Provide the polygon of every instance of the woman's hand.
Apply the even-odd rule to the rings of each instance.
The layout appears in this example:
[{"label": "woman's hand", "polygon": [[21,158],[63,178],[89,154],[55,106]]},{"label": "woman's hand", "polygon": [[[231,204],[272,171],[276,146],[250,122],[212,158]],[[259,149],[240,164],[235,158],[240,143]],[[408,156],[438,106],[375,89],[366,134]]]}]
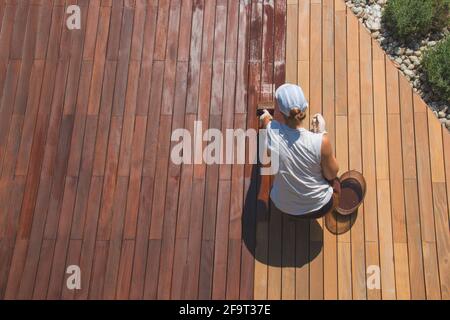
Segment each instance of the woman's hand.
[{"label": "woman's hand", "polygon": [[326,123],[322,115],[321,114],[317,114],[313,116],[311,123],[311,131],[314,133],[326,133]]},{"label": "woman's hand", "polygon": [[274,119],[266,108],[260,118],[260,129],[264,129],[267,128],[268,124]]}]

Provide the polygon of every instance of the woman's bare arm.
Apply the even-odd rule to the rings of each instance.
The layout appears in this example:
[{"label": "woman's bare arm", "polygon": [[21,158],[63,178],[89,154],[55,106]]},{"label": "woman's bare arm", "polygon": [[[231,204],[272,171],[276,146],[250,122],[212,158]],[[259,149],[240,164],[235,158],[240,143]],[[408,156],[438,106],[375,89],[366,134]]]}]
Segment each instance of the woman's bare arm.
[{"label": "woman's bare arm", "polygon": [[337,178],[337,175],[339,171],[339,166],[335,157],[334,156],[333,149],[331,143],[327,134],[324,134],[323,139],[321,152],[322,158],[321,164],[324,177],[328,180],[331,181]]}]

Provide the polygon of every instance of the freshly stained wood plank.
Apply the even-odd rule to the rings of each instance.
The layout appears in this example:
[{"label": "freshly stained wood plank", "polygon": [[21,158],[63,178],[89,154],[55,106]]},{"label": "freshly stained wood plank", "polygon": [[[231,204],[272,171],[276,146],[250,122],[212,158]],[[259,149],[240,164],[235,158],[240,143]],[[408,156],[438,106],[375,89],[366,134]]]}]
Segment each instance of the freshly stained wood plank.
[{"label": "freshly stained wood plank", "polygon": [[26,28],[28,19],[28,15],[30,8],[30,2],[17,2],[17,8],[15,13],[14,24],[10,53],[10,59],[15,60],[20,58],[24,44]]},{"label": "freshly stained wood plank", "polygon": [[[270,276],[268,262],[268,230],[265,222],[268,217],[268,185],[260,184],[260,181],[265,179],[267,182],[268,177],[258,179],[255,175],[259,170],[257,165],[250,166],[248,164],[245,168],[246,183],[243,188],[247,188],[245,197],[243,226],[244,238],[247,245],[242,248],[244,254],[248,250],[254,250],[256,260],[254,264],[254,273],[251,277],[254,289],[252,294],[255,298],[266,299],[271,289],[268,280]],[[250,62],[248,76],[248,95],[247,106],[250,115],[251,114],[259,100],[265,98],[269,99],[272,91],[268,89],[264,97],[262,95],[262,85],[266,85],[270,89],[273,77],[273,69],[263,61],[272,55],[274,51],[266,46],[266,40],[273,36],[273,12],[266,12],[266,4],[253,1],[251,6],[250,31],[249,39],[250,43]],[[247,128],[254,128],[253,117],[249,116],[247,119]],[[246,277],[246,270],[240,270],[242,278]],[[236,119],[242,119],[242,115],[235,115]],[[233,208],[233,202],[235,197],[231,197],[231,205]],[[235,185],[235,179],[232,179],[232,185]],[[229,276],[231,270],[229,265]],[[233,167],[233,177],[235,171]],[[244,107],[245,103],[240,105]],[[250,157],[250,149],[248,153]]]},{"label": "freshly stained wood plank", "polygon": [[114,132],[112,129],[111,113],[112,107],[113,93],[115,81],[116,69],[117,63],[112,61],[107,61],[105,67],[105,81],[103,85],[98,125],[97,135],[95,145],[95,153],[93,171],[93,176],[103,176],[105,173],[105,165],[108,149],[108,140],[110,132]]},{"label": "freshly stained wood plank", "polygon": [[55,240],[43,240],[41,248],[38,268],[36,274],[36,278],[34,284],[34,289],[32,294],[32,298],[36,300],[38,299],[42,300],[46,298],[47,289],[51,271],[52,260],[54,252]]},{"label": "freshly stained wood plank", "polygon": [[229,210],[231,185],[230,180],[220,180],[218,190],[216,229],[214,256],[214,264],[212,286],[212,299],[216,300],[225,299],[226,291],[227,265],[228,241]]},{"label": "freshly stained wood plank", "polygon": [[[211,299],[213,287],[213,276],[214,254],[216,227],[216,222],[219,180],[219,163],[208,166],[206,174],[206,187],[202,236],[202,246],[199,294],[199,299]],[[223,97],[224,77],[225,47],[227,20],[225,18],[227,10],[226,2],[217,1],[216,11],[214,39],[213,71],[212,82],[210,120],[210,129],[220,130],[222,123]]]},{"label": "freshly stained wood plank", "polygon": [[[69,246],[66,262],[67,265],[80,265],[81,260],[82,240],[71,240]],[[73,300],[75,296],[74,291],[68,289],[67,285],[64,285],[67,279],[65,277],[59,284],[61,292],[61,295],[53,299],[69,300]]]},{"label": "freshly stained wood plank", "polygon": [[111,15],[111,9],[107,7],[101,7],[97,24],[98,25],[96,42],[95,47],[93,70],[91,85],[88,108],[88,114],[93,115],[98,114],[100,109],[101,98],[103,83],[109,79],[105,77],[106,56],[109,32],[109,26]]},{"label": "freshly stained wood plank", "polygon": [[58,7],[53,6],[53,4],[49,2],[44,2],[40,4],[40,15],[38,28],[36,32],[36,39],[35,54],[34,52],[35,59],[45,59],[47,54],[47,49],[49,42],[53,39],[50,39],[50,30],[52,22],[53,13],[58,10]]},{"label": "freshly stained wood plank", "polygon": [[[238,299],[240,296],[240,286],[241,276],[246,276],[241,273],[242,234],[242,214],[244,202],[244,194],[245,170],[244,165],[234,165],[233,167],[231,183],[231,196],[229,221],[228,270],[234,272],[227,272],[227,284],[226,299]],[[242,114],[235,114],[235,129],[245,129],[246,124],[246,115]]]},{"label": "freshly stained wood plank", "polygon": [[123,116],[125,107],[126,92],[129,68],[129,63],[131,52],[131,46],[134,16],[134,10],[125,7],[123,10],[123,15],[121,32],[118,56],[117,73],[115,88],[114,92],[113,111],[113,116]]},{"label": "freshly stained wood plank", "polygon": [[[178,197],[180,190],[180,182],[181,170],[180,166],[176,165],[169,160],[168,178],[165,203],[166,213],[164,219],[162,241],[162,248],[160,270],[160,279],[158,285],[158,297],[165,299],[170,299],[172,279],[172,273],[174,266],[175,239],[177,219]],[[177,74],[176,89],[177,95],[175,96],[174,113],[172,121],[172,128],[175,129],[181,128],[184,124],[186,94],[187,82],[187,63],[179,63],[177,70]],[[176,144],[172,141],[171,148]]]},{"label": "freshly stained wood plank", "polygon": [[[205,196],[208,191],[205,189],[206,185],[206,164],[202,163],[196,163],[193,169],[193,190],[191,206],[189,240],[188,246],[187,269],[190,276],[187,280],[187,297],[192,298],[198,298],[200,291],[200,276],[202,253],[202,234],[204,214],[204,206]],[[199,88],[198,97],[198,105],[196,109],[197,119],[205,131],[209,126],[209,119],[211,95],[212,63],[213,59],[214,29],[214,22],[216,14],[216,1],[205,1],[204,6],[203,37],[201,47]],[[189,113],[189,105],[187,109]]]},{"label": "freshly stained wood plank", "polygon": [[[26,252],[29,244],[29,240],[23,239],[16,239],[15,245],[13,247],[13,253],[6,287],[4,297],[5,300],[9,300],[16,299],[18,289],[20,285],[20,281],[21,269],[22,271],[26,262]],[[11,272],[12,269],[15,272]]]},{"label": "freshly stained wood plank", "polygon": [[[160,123],[160,139],[161,143],[158,147],[158,152],[160,161],[158,161],[157,165],[153,198],[152,215],[149,238],[152,240],[163,239],[164,221],[164,217],[167,212],[165,207],[166,203],[167,179],[168,164],[169,160],[170,132],[172,121],[172,116],[161,116]],[[158,269],[156,274],[147,276],[158,278]]]},{"label": "freshly stained wood plank", "polygon": [[141,69],[138,92],[138,96],[140,97],[137,102],[136,111],[136,115],[146,115],[149,107],[148,103],[151,89],[153,64],[153,57],[155,42],[155,34],[157,19],[157,9],[153,6],[149,4],[146,10],[146,20],[144,30],[144,41],[142,51],[142,58]]},{"label": "freshly stained wood plank", "polygon": [[190,49],[191,35],[192,17],[193,13],[193,0],[185,0],[181,1],[182,5],[181,11],[180,24],[183,28],[180,28],[180,32],[178,50],[178,61],[188,62],[189,60]]},{"label": "freshly stained wood plank", "polygon": [[8,64],[7,72],[5,78],[5,85],[3,91],[2,98],[0,102],[0,112],[2,115],[0,122],[0,168],[2,168],[5,160],[5,156],[9,129],[11,125],[11,121],[13,113],[15,94],[18,84],[19,77],[21,64],[21,60],[15,60]]},{"label": "freshly stained wood plank", "polygon": [[[26,109],[28,97],[31,82],[30,76],[32,71],[36,42],[36,30],[38,26],[40,15],[33,13],[46,8],[29,5],[27,8],[29,13],[23,12],[24,16],[15,20],[23,23],[24,32],[22,40],[23,42],[14,48],[15,41],[19,39],[21,35],[13,34],[13,46],[10,59],[14,60],[19,59],[22,61],[15,101],[14,102],[14,114],[24,114]],[[27,19],[24,21],[19,21],[22,19]]]},{"label": "freshly stained wood plank", "polygon": [[151,216],[147,213],[151,211],[151,196],[147,196],[147,192],[152,195],[153,179],[146,177],[142,177],[142,184],[141,188],[146,191],[140,193],[139,206],[138,226],[136,235],[135,252],[133,264],[133,271],[131,280],[130,297],[132,299],[142,299],[144,292],[144,282],[146,267],[147,262],[148,236]]},{"label": "freshly stained wood plank", "polygon": [[[184,164],[182,168],[180,186],[176,234],[174,260],[174,267],[172,280],[171,299],[180,299],[186,297],[186,289],[188,273],[187,272],[188,239],[189,235],[190,212],[191,200],[191,193],[193,181],[193,164]],[[189,132],[193,132],[194,128],[194,120],[196,116],[192,115],[187,115],[185,118],[185,127]]]},{"label": "freshly stained wood plank", "polygon": [[[83,54],[83,60],[88,60],[92,61],[94,58],[95,51],[98,26],[99,21],[100,5],[101,0],[94,0],[89,2],[89,6],[90,7],[86,8],[88,12],[87,17],[87,30],[92,31],[87,33],[86,39],[84,43]],[[85,7],[82,8],[85,9]]]},{"label": "freshly stained wood plank", "polygon": [[[32,85],[29,94],[29,99],[27,103],[27,110],[25,116],[21,115],[13,115],[11,125],[7,146],[5,152],[3,167],[0,167],[0,175],[2,178],[9,177],[13,177],[19,161],[22,162],[23,158],[28,158],[32,142],[32,131],[33,131],[38,110],[40,90],[42,83],[44,65],[42,61],[36,61],[33,66],[31,76]],[[24,154],[23,149],[27,150],[26,154]]]},{"label": "freshly stained wood plank", "polygon": [[[212,286],[212,299],[225,299],[226,293],[227,264],[228,254],[228,235],[229,225],[230,203],[231,179],[231,165],[221,165],[219,168],[219,181],[217,205],[216,228],[215,238],[214,259]],[[225,65],[224,83],[234,83],[236,78],[237,67],[236,63],[238,50],[237,43],[239,27],[238,23],[239,15],[239,1],[228,2],[227,31]],[[222,105],[222,131],[233,128],[235,95],[236,90],[235,86],[228,85],[224,87]],[[226,149],[223,153],[226,154]]]},{"label": "freshly stained wood plank", "polygon": [[[132,239],[135,233],[137,214],[137,209],[135,205],[135,199],[139,197],[140,187],[140,179],[136,180],[136,175],[141,176],[143,157],[143,145],[145,142],[145,124],[141,120],[138,126],[136,114],[135,113],[138,75],[139,71],[139,67],[138,63],[134,61],[130,63],[129,72],[129,77],[127,87],[127,92],[124,120],[123,119],[122,137],[119,157],[119,161],[117,170],[120,177],[129,177],[128,199],[131,201],[127,203],[127,212],[125,226],[127,239]],[[132,160],[141,159],[139,164],[135,165],[132,169]],[[131,181],[131,172],[133,168],[133,181]],[[139,139],[137,143],[135,139]],[[134,199],[130,197],[135,197]]]},{"label": "freshly stained wood plank", "polygon": [[118,287],[118,278],[119,268],[121,261],[122,242],[123,238],[126,201],[128,181],[127,177],[119,177],[117,183],[112,210],[113,210],[112,215],[111,234],[109,240],[110,248],[109,246],[108,255],[107,266],[105,274],[105,281],[103,297],[105,299],[114,299],[116,296],[116,291]]},{"label": "freshly stained wood plank", "polygon": [[147,20],[147,6],[152,5],[146,1],[141,0],[137,0],[135,4],[135,14],[133,23],[134,27],[132,41],[132,45],[130,57],[130,60],[141,60],[144,42],[144,36],[145,24]]},{"label": "freshly stained wood plank", "polygon": [[160,0],[158,3],[158,19],[155,44],[156,42],[155,50],[154,54],[155,60],[164,60],[166,53],[166,47],[168,39],[167,31],[168,29],[169,20],[170,0]]},{"label": "freshly stained wood plank", "polygon": [[108,253],[109,245],[109,241],[97,241],[95,248],[95,258],[93,263],[92,276],[92,280],[90,285],[89,294],[89,299],[101,299],[102,295],[105,278],[106,270],[106,264]]},{"label": "freshly stained wood plank", "polygon": [[0,34],[0,57],[1,61],[7,61],[9,58],[9,53],[10,55],[12,37],[14,24],[14,19],[17,6],[14,2],[12,5],[6,5],[4,11],[4,16],[2,22],[2,26]]},{"label": "freshly stained wood plank", "polygon": [[[247,165],[245,169],[246,183],[245,187],[250,189],[246,192],[244,219],[245,226],[243,230],[249,248],[243,247],[244,253],[247,249],[254,250],[256,259],[253,279],[254,287],[253,297],[263,299],[270,298],[274,292],[278,292],[281,299],[281,254],[278,260],[270,257],[269,246],[270,228],[268,224],[270,208],[269,195],[270,177],[257,177],[259,170],[258,166],[251,166]],[[259,99],[271,99],[272,93],[273,74],[274,70],[271,61],[275,53],[267,42],[274,37],[274,12],[268,4],[254,1],[251,8],[250,31],[250,50],[249,54],[251,59],[248,76],[248,109],[247,128],[255,128],[255,118],[251,116],[254,112]],[[245,270],[241,270],[241,277],[245,277]],[[282,244],[278,241],[280,250]],[[274,277],[279,281],[273,282]],[[254,223],[256,229],[252,228]],[[258,201],[254,202],[253,197]],[[253,240],[257,242],[252,244]]]},{"label": "freshly stained wood plank", "polygon": [[204,12],[204,7],[203,0],[197,0],[193,2],[192,25],[192,29],[191,33],[192,35],[190,44],[191,46],[189,59],[190,67],[189,65],[188,93],[187,108],[186,112],[189,113],[194,114],[197,112],[198,104],[198,90],[200,78],[200,67],[202,43]]},{"label": "freshly stained wood plank", "polygon": [[162,114],[168,115],[172,114],[173,110],[173,100],[175,87],[176,69],[176,64],[178,48],[179,22],[180,24],[180,10],[181,10],[179,1],[172,1],[170,9],[169,25],[168,34],[168,39],[166,51],[165,73],[164,78],[164,83],[165,83],[163,95],[162,110]]},{"label": "freshly stained wood plank", "polygon": [[[271,204],[267,197],[267,202],[258,203],[255,208],[249,208],[248,214],[252,215],[251,210],[257,210],[259,206],[269,208],[271,212],[269,219],[274,218],[275,224],[269,223],[268,235],[261,245],[266,246],[267,250],[266,258],[270,265],[268,269],[268,298],[272,299],[274,295],[279,296],[280,299],[291,300],[295,299],[295,224],[292,220],[287,221]],[[256,84],[255,89],[257,95],[259,90],[261,99],[273,99],[274,92],[279,83],[280,70],[284,69],[278,66],[277,62],[273,63],[273,60],[278,61],[288,59],[292,52],[281,50],[274,50],[271,43],[275,42],[275,47],[282,49],[285,47],[281,41],[286,37],[279,31],[288,28],[284,21],[277,19],[282,12],[288,12],[288,7],[282,7],[279,2],[266,1],[263,7],[262,13],[264,18],[263,20],[262,49],[263,53],[262,58],[261,88]],[[247,124],[248,128],[256,128],[255,118],[250,116],[254,111],[256,101],[251,101],[250,109]],[[261,177],[261,180],[266,179],[265,183],[261,181],[261,191],[269,193],[270,185],[267,184],[267,177]],[[297,48],[292,53],[292,65],[296,65]],[[263,231],[267,223],[266,218],[264,215],[264,208],[260,208],[263,215]],[[271,248],[270,244],[271,238],[273,238],[275,246]],[[296,6],[293,10],[295,15],[299,14]],[[277,246],[281,251],[279,254],[275,253]],[[296,67],[291,69],[296,75]],[[293,26],[296,31],[297,25],[297,21]],[[292,39],[296,39],[296,34],[295,32]],[[254,236],[254,228],[250,233]],[[280,236],[274,236],[280,231]],[[283,78],[288,77],[287,72]],[[267,248],[267,241],[269,241],[269,247]],[[286,32],[286,36],[290,34]],[[260,198],[260,201],[265,198]],[[254,98],[258,97],[253,95]]]},{"label": "freshly stained wood plank", "polygon": [[[248,72],[248,64],[251,59],[251,47],[250,43],[252,10],[252,6],[249,2],[240,1],[239,6],[239,21],[238,50],[237,56],[236,95],[235,113],[246,113],[246,102],[248,97],[247,86],[249,73]],[[254,33],[260,32],[260,28],[255,28]]]},{"label": "freshly stained wood plank", "polygon": [[[107,56],[107,60],[112,60],[117,61],[118,57],[120,37],[122,24],[121,24],[123,12],[123,7],[117,5],[111,6],[110,30],[109,32],[110,36],[108,41]],[[114,1],[115,4],[119,4],[120,2]]]},{"label": "freshly stained wood plank", "polygon": [[89,91],[89,86],[92,74],[92,62],[83,62],[82,67],[81,75],[80,77],[81,85],[79,89],[79,96],[77,100],[77,105],[75,115],[73,131],[70,144],[70,151],[67,167],[67,176],[75,177],[79,176],[80,167],[83,150],[84,136],[85,136],[87,115]]},{"label": "freshly stained wood plank", "polygon": [[168,162],[170,150],[169,151],[170,143],[170,134],[172,122],[172,116],[162,115],[159,121],[160,127],[158,137],[158,150],[157,148],[158,159],[156,165],[155,184],[153,196],[152,215],[149,239],[162,239],[163,223],[165,208],[164,210],[165,202],[165,197],[167,181]]},{"label": "freshly stained wood plank", "polygon": [[148,250],[147,263],[145,279],[144,291],[143,298],[146,299],[157,299],[157,277],[152,277],[150,276],[158,273],[159,263],[161,244],[161,240],[153,240],[149,240]]},{"label": "freshly stained wood plank", "polygon": [[11,189],[11,194],[7,196],[11,198],[10,203],[2,209],[5,210],[6,218],[6,222],[1,250],[3,259],[0,271],[0,295],[4,298],[7,296],[8,280],[11,275],[10,269],[13,265],[14,261],[18,259],[15,253],[14,241],[17,233],[20,210],[20,206],[17,206],[23,196],[25,184],[25,177],[16,177],[14,181],[6,181],[5,186],[6,187]]},{"label": "freshly stained wood plank", "polygon": [[124,240],[122,244],[122,248],[121,252],[117,283],[116,296],[117,299],[122,300],[129,299],[130,286],[131,284],[132,268],[134,249],[134,240]]},{"label": "freshly stained wood plank", "polygon": [[116,184],[118,160],[119,156],[120,142],[120,135],[122,123],[122,117],[113,117],[111,121],[111,129],[109,138],[108,155],[106,161],[106,168],[102,196],[102,204],[100,210],[98,233],[97,238],[100,240],[109,240],[111,229],[113,206],[113,202]]},{"label": "freshly stained wood plank", "polygon": [[[85,270],[82,279],[82,289],[75,294],[75,298],[80,299],[87,299],[89,293],[89,289],[91,277],[91,270],[93,262],[93,258],[95,247],[96,237],[96,233],[99,217],[101,198],[101,193],[103,182],[103,177],[93,177],[91,182],[89,198],[86,217],[87,217],[84,229],[84,234],[81,246],[81,251],[79,264],[75,264],[80,266],[81,270]],[[69,253],[70,251],[70,245],[69,247]]]}]

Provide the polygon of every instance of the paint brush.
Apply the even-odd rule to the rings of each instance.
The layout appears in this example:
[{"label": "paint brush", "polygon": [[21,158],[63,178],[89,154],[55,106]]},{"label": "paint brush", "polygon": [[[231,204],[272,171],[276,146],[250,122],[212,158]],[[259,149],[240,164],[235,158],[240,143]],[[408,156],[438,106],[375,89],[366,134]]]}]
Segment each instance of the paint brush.
[{"label": "paint brush", "polygon": [[263,102],[259,102],[257,108],[257,116],[260,117],[263,115],[264,111],[265,110],[266,110],[273,116],[274,116],[275,110],[275,102],[273,101],[261,101]]}]

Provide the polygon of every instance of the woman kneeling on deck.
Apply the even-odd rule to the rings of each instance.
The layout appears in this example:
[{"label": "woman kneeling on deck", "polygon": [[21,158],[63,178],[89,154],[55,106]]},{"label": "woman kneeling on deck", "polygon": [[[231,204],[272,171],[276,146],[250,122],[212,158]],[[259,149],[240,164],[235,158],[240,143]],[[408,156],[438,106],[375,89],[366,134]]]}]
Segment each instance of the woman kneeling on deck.
[{"label": "woman kneeling on deck", "polygon": [[325,129],[325,122],[322,115],[318,114],[313,117],[312,124],[312,132],[305,128],[306,111],[308,107],[308,103],[305,98],[302,90],[298,85],[286,84],[276,90],[276,102],[284,118],[284,124],[274,120],[267,109],[260,119],[261,128],[267,129],[268,141],[268,147],[270,151],[279,153],[279,170],[276,175],[273,187],[270,195],[273,205],[282,212],[296,217],[310,219],[317,219],[331,213],[338,206],[339,196],[339,185],[337,178],[339,167],[336,159],[333,154],[333,149]]}]

